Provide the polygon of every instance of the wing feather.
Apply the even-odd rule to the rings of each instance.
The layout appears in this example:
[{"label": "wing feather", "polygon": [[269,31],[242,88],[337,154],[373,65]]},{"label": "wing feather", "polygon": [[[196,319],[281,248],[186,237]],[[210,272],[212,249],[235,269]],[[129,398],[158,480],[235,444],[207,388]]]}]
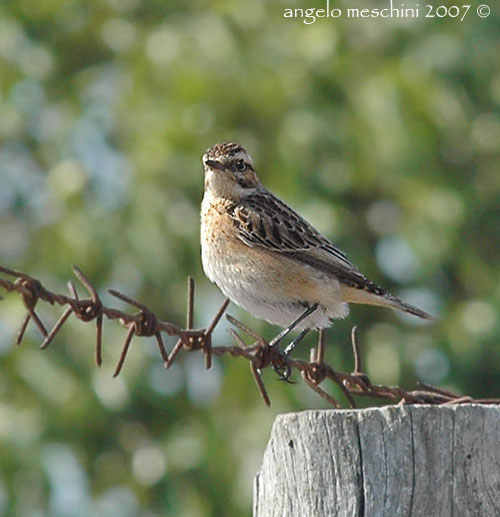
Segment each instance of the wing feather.
[{"label": "wing feather", "polygon": [[306,221],[284,203],[269,192],[257,192],[248,196],[233,206],[230,212],[234,223],[238,231],[239,238],[249,246],[259,246],[274,252],[285,254],[293,257],[296,253],[301,252],[296,258],[302,261],[303,253],[320,250],[329,258],[349,269],[357,271],[356,267],[348,260],[345,254],[324,237]]},{"label": "wing feather", "polygon": [[[385,305],[405,311],[425,319],[434,320],[432,316],[392,295],[364,276],[347,258],[345,254],[322,235],[306,221],[279,199],[267,191],[256,191],[232,206],[229,211],[238,233],[238,237],[250,247],[259,247],[291,258],[337,278],[348,287],[374,295],[374,298],[364,297],[362,302],[380,305]],[[357,299],[361,299],[358,294]]]}]

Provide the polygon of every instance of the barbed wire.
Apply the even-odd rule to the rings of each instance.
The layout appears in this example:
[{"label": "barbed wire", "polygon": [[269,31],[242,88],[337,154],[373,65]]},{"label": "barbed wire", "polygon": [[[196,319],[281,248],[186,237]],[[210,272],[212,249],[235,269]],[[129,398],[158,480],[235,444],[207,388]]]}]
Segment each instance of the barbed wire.
[{"label": "barbed wire", "polygon": [[[269,406],[271,402],[262,377],[262,371],[271,366],[274,370],[288,372],[282,377],[287,379],[293,370],[298,371],[308,386],[335,407],[340,408],[340,402],[320,386],[326,379],[330,379],[341,391],[352,408],[357,407],[355,397],[359,396],[390,400],[410,404],[455,404],[464,403],[499,404],[500,399],[481,398],[475,399],[469,396],[463,396],[426,383],[419,383],[419,390],[408,391],[396,386],[374,384],[362,370],[362,359],[356,326],[351,332],[351,343],[354,359],[354,372],[339,372],[325,361],[325,330],[319,331],[317,347],[311,349],[310,361],[293,358],[283,353],[278,346],[273,346],[260,335],[232,316],[226,315],[227,320],[237,329],[253,339],[253,344],[247,345],[233,327],[228,330],[237,344],[232,346],[212,346],[212,336],[229,303],[227,298],[221,306],[206,329],[194,329],[194,307],[195,285],[193,278],[188,277],[186,327],[182,328],[172,323],[160,320],[154,312],[143,303],[114,289],[108,289],[109,294],[135,307],[139,312],[130,314],[103,304],[96,290],[78,267],[72,266],[73,273],[88,293],[88,298],[81,299],[73,282],[68,282],[69,296],[53,292],[42,285],[41,281],[27,274],[0,265],[0,273],[15,278],[15,282],[0,277],[0,286],[7,291],[19,294],[27,311],[15,340],[17,345],[21,344],[31,319],[44,337],[40,349],[47,349],[72,314],[84,322],[96,321],[95,361],[99,368],[102,363],[103,319],[117,320],[128,329],[113,376],[119,375],[124,365],[133,336],[155,336],[160,355],[167,369],[172,365],[181,350],[190,352],[201,351],[205,356],[205,365],[208,370],[212,363],[212,356],[222,357],[227,355],[247,359],[257,387],[264,402]],[[35,309],[39,301],[66,307],[49,332]],[[168,354],[161,333],[179,337],[172,350]]]}]

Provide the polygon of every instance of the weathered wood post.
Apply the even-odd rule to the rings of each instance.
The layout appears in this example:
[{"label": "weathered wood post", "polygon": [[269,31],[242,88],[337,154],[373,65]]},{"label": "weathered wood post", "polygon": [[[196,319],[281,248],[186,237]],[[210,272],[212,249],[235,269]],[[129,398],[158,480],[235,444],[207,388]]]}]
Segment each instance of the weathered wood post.
[{"label": "weathered wood post", "polygon": [[420,516],[425,517],[448,516],[500,517],[500,406],[467,404],[451,406],[397,406],[360,410],[321,410],[281,415],[275,421],[260,471],[256,477],[254,489],[254,517],[291,517],[362,516],[377,517]]}]

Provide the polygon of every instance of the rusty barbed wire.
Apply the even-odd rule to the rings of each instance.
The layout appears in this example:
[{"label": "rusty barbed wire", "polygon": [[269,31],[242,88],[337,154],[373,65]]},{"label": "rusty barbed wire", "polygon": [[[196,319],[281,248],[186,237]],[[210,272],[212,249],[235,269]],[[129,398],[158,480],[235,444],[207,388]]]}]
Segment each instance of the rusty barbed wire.
[{"label": "rusty barbed wire", "polygon": [[[15,340],[17,347],[21,344],[31,319],[44,337],[40,349],[47,349],[72,314],[85,323],[96,320],[95,362],[99,368],[102,363],[103,319],[117,320],[128,329],[113,376],[119,375],[124,365],[133,336],[155,336],[160,355],[166,369],[171,366],[181,350],[189,352],[200,351],[205,355],[205,365],[208,370],[212,363],[212,356],[222,357],[227,355],[248,360],[256,385],[265,404],[271,404],[262,376],[262,371],[270,366],[277,372],[298,371],[307,385],[336,409],[341,407],[339,401],[319,385],[329,378],[340,390],[352,408],[357,407],[355,397],[362,396],[409,404],[427,404],[442,405],[467,403],[500,404],[500,398],[474,398],[462,395],[425,383],[419,383],[419,390],[408,391],[396,386],[374,384],[362,370],[362,359],[356,326],[352,330],[351,339],[354,361],[354,372],[339,372],[325,361],[325,330],[319,331],[317,347],[310,350],[310,361],[293,358],[283,353],[277,346],[273,346],[255,331],[228,314],[226,318],[233,326],[228,331],[237,344],[232,346],[212,346],[212,335],[230,301],[226,299],[206,329],[194,329],[194,307],[195,285],[193,278],[188,277],[186,328],[182,328],[172,323],[160,320],[154,312],[141,302],[114,289],[107,289],[110,294],[136,308],[138,312],[130,314],[103,304],[96,290],[81,270],[77,266],[72,267],[73,272],[88,294],[88,298],[80,299],[75,285],[69,280],[68,284],[69,296],[53,292],[42,285],[41,281],[27,274],[0,265],[0,273],[15,278],[14,282],[0,277],[0,287],[9,292],[15,292],[21,296],[26,312]],[[49,332],[36,311],[38,301],[66,307]],[[178,340],[169,355],[163,342],[162,333],[172,336],[178,336]],[[252,338],[253,344],[247,345],[236,329]]]}]

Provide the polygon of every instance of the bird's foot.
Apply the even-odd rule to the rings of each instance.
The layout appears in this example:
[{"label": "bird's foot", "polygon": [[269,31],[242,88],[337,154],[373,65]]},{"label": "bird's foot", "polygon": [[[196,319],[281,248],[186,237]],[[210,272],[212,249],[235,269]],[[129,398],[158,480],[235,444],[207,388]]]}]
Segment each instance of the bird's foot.
[{"label": "bird's foot", "polygon": [[300,342],[306,336],[310,329],[306,328],[290,343],[280,355],[283,357],[283,364],[279,366],[273,366],[274,371],[278,374],[279,380],[284,381],[290,383],[294,383],[289,380],[292,372],[290,365],[288,363],[288,359],[290,354]]},{"label": "bird's foot", "polygon": [[[280,380],[291,383],[289,379],[291,375],[291,368],[289,364],[288,357],[289,355],[302,340],[309,331],[311,329],[305,328],[280,354],[283,358],[283,364],[273,366],[274,371],[278,374]],[[299,317],[283,330],[269,342],[269,347],[277,347],[282,340],[300,323],[318,309],[318,303],[306,308],[306,309]]]},{"label": "bird's foot", "polygon": [[274,371],[278,374],[278,379],[279,381],[283,381],[290,384],[295,384],[295,381],[291,381],[290,378],[292,372],[291,367],[287,364],[279,366],[273,366]]}]

